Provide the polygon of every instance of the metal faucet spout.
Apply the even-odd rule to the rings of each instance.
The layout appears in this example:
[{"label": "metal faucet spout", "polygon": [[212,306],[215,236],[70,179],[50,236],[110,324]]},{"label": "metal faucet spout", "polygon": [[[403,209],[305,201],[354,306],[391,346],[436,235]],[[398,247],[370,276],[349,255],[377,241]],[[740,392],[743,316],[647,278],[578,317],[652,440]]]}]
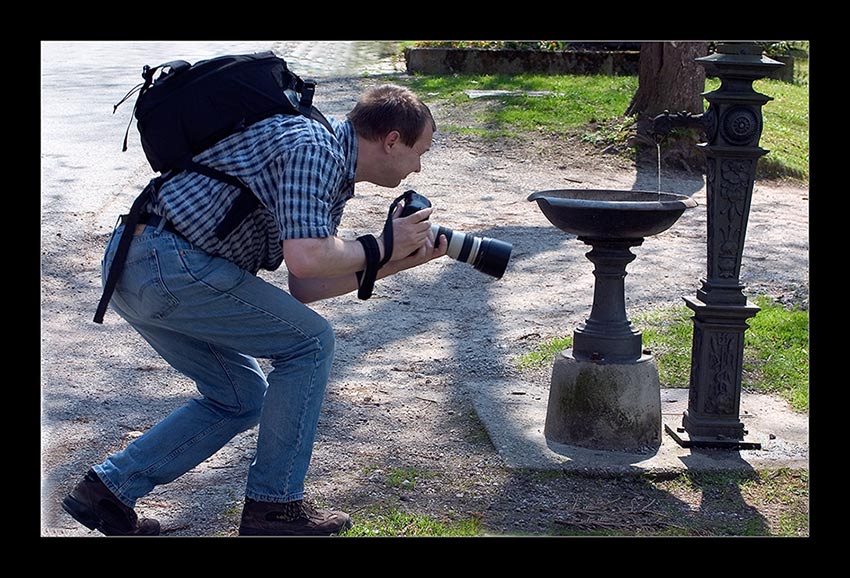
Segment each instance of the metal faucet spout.
[{"label": "metal faucet spout", "polygon": [[707,115],[705,113],[699,114],[694,114],[686,111],[671,113],[665,110],[664,112],[652,118],[650,127],[648,131],[649,135],[653,137],[657,143],[662,142],[674,128],[693,128],[705,133],[709,122]]}]

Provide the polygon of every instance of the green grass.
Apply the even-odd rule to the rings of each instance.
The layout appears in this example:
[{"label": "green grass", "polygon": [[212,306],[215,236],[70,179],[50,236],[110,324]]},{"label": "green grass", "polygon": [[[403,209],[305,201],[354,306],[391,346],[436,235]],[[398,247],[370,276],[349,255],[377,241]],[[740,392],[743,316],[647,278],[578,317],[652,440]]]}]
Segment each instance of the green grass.
[{"label": "green grass", "polygon": [[[430,101],[449,107],[474,106],[478,115],[474,126],[453,125],[449,122],[440,125],[441,130],[476,134],[484,138],[507,138],[539,132],[562,134],[576,134],[582,139],[602,146],[624,143],[634,130],[634,122],[623,114],[638,86],[638,76],[569,75],[418,75],[402,81]],[[764,129],[759,145],[770,152],[759,160],[757,176],[761,178],[792,178],[807,181],[809,177],[809,106],[808,61],[799,58],[795,63],[795,84],[761,78],[753,84],[755,90],[774,99],[762,107]],[[541,96],[514,94],[473,99],[466,94],[467,90],[495,90],[549,93]],[[717,89],[720,83],[715,79],[706,79],[705,92]]]},{"label": "green grass", "polygon": [[539,345],[530,352],[523,355],[518,359],[517,364],[520,369],[533,369],[544,365],[553,360],[558,353],[572,346],[572,336],[565,336],[550,340]]},{"label": "green grass", "polygon": [[765,297],[758,297],[754,301],[762,310],[749,322],[750,328],[745,335],[745,353],[750,352],[749,356],[745,355],[744,374],[744,387],[750,386],[761,392],[779,393],[786,397],[795,409],[807,411],[809,406],[809,319],[808,312],[800,309],[786,309]]},{"label": "green grass", "polygon": [[[675,497],[693,502],[696,496],[700,504],[700,510],[692,521],[681,518],[681,512],[675,511],[670,514],[682,535],[799,537],[809,535],[809,522],[808,506],[810,491],[809,471],[794,469],[779,469],[748,472],[687,472],[668,479],[647,479],[656,489]],[[761,504],[763,508],[775,507],[783,513],[772,523],[752,510],[751,504]],[[707,512],[726,512],[738,510],[743,515],[723,518],[719,515],[715,523]]]},{"label": "green grass", "polygon": [[[777,394],[785,398],[796,411],[807,412],[809,408],[809,322],[808,311],[797,308],[786,308],[761,295],[753,300],[762,310],[749,321],[749,328],[746,332],[742,380],[742,388],[748,391]],[[683,306],[638,313],[630,320],[643,333],[643,346],[650,349],[657,362],[661,387],[688,387],[691,361],[692,331],[691,310]],[[570,338],[560,337],[540,344],[517,360],[517,366],[522,369],[537,368],[551,362],[556,354],[569,346]]]},{"label": "green grass", "polygon": [[693,311],[684,306],[635,313],[632,324],[642,332],[644,347],[650,349],[658,365],[660,381],[663,387],[688,387],[690,374],[693,325],[691,318]]},{"label": "green grass", "polygon": [[414,490],[417,480],[432,477],[434,475],[429,472],[415,468],[391,468],[387,473],[385,480],[388,487],[410,490]]},{"label": "green grass", "polygon": [[474,105],[476,100],[480,103],[484,99],[470,99],[465,90],[494,90],[533,93],[546,93],[541,95],[515,94],[487,97],[486,102],[492,106],[481,107],[476,128],[453,125],[441,125],[441,130],[475,130],[485,136],[505,136],[542,130],[559,133],[571,131],[591,123],[612,121],[622,115],[637,87],[637,77],[630,76],[532,75],[447,75],[443,76],[415,76],[407,83],[418,93],[453,106]]},{"label": "green grass", "polygon": [[808,180],[809,174],[809,113],[808,86],[803,87],[777,81],[764,80],[756,84],[756,90],[775,98],[763,107],[764,133],[759,146],[771,151],[759,161],[760,168],[765,174],[786,175]]},{"label": "green grass", "polygon": [[481,535],[482,531],[479,523],[476,519],[448,522],[439,521],[425,515],[406,513],[396,509],[391,509],[386,511],[369,513],[360,516],[356,525],[341,535],[347,537],[456,537]]},{"label": "green grass", "polygon": [[[596,522],[619,520],[620,524],[601,524],[599,528],[570,528],[554,524],[545,534],[551,535],[594,536],[774,536],[797,537],[809,535],[808,503],[810,482],[808,470],[781,469],[749,472],[685,472],[672,477],[649,474],[623,480],[623,486],[632,488],[636,495],[646,492],[647,496],[658,493],[649,505],[634,511],[624,502],[588,522],[591,527]],[[395,506],[378,505],[357,514],[357,523],[342,537],[471,537],[491,535],[478,517],[472,516],[461,519],[439,519],[428,515],[403,511]],[[529,471],[525,473],[539,485],[574,475],[563,471]],[[774,520],[770,520],[757,512],[754,503],[763,508],[775,507],[783,513]],[[683,511],[684,502],[696,505]],[[650,524],[635,524],[643,520]]]}]

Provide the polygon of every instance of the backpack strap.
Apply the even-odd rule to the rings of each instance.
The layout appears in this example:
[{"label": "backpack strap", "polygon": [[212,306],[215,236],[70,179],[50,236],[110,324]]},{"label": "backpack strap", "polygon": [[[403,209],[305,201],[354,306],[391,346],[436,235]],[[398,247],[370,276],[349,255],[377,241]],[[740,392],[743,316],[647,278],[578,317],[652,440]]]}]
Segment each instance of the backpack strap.
[{"label": "backpack strap", "polygon": [[[157,191],[162,184],[177,174],[174,170],[152,179],[134,201],[128,213],[121,218],[124,228],[104,285],[103,293],[97,307],[93,322],[102,324],[107,307],[122,272],[136,226],[139,222],[143,208],[151,196],[152,192]],[[240,188],[241,193],[215,232],[221,240],[228,236],[255,208],[260,202],[248,186],[236,177],[193,161],[185,163],[187,170],[191,170],[228,183]]]},{"label": "backpack strap", "polygon": [[[290,101],[297,110],[300,115],[310,118],[324,125],[331,134],[335,134],[333,128],[327,119],[320,110],[313,105],[313,100],[317,84],[316,81],[311,79],[303,80],[295,74],[290,72],[294,78],[295,88],[295,94],[289,93]],[[296,102],[295,97],[300,94],[300,98]]]},{"label": "backpack strap", "polygon": [[310,111],[306,116],[324,125],[331,134],[335,136],[335,133],[330,123],[324,115],[315,107],[311,107]]},{"label": "backpack strap", "polygon": [[124,228],[104,285],[104,289],[93,320],[95,323],[102,324],[107,307],[122,272],[132,238],[142,212],[143,207],[150,197],[151,193],[158,188],[165,179],[161,176],[150,181],[133,203],[128,214],[122,217]]},{"label": "backpack strap", "polygon": [[180,168],[201,174],[210,178],[222,181],[240,189],[240,193],[222,221],[215,229],[215,234],[220,240],[224,240],[244,219],[260,205],[260,201],[247,184],[239,178],[224,172],[192,160],[180,162]]}]

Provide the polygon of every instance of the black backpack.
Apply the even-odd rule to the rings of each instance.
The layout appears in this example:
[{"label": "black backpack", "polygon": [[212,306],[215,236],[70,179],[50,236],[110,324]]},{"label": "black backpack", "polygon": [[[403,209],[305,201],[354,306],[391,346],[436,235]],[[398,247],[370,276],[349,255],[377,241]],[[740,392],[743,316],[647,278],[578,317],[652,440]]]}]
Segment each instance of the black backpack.
[{"label": "black backpack", "polygon": [[[223,56],[191,64],[182,60],[171,61],[155,67],[145,65],[142,72],[143,82],[132,89],[114,108],[113,112],[138,91],[134,112],[144,152],[152,168],[162,174],[150,182],[136,199],[123,221],[125,227],[93,321],[101,324],[109,300],[119,277],[141,210],[151,193],[180,171],[189,170],[232,184],[240,189],[240,195],[216,229],[216,235],[223,240],[258,206],[259,200],[244,182],[233,176],[193,161],[193,157],[227,137],[259,121],[276,114],[302,115],[320,122],[333,134],[332,126],[312,103],[316,82],[304,80],[289,70],[286,61],[269,51],[252,54]],[[122,150],[127,151],[128,126]]]},{"label": "black backpack", "polygon": [[[119,106],[138,90],[139,94],[134,109],[143,149],[154,171],[163,172],[174,169],[185,169],[187,161],[224,138],[274,114],[299,114],[317,119],[332,131],[326,119],[312,104],[316,82],[303,80],[289,70],[286,62],[269,51],[255,54],[224,56],[198,62],[193,65],[179,59],[154,67],[144,66],[142,74],[144,82],[132,90],[115,107]],[[124,150],[128,147],[125,135]]]}]

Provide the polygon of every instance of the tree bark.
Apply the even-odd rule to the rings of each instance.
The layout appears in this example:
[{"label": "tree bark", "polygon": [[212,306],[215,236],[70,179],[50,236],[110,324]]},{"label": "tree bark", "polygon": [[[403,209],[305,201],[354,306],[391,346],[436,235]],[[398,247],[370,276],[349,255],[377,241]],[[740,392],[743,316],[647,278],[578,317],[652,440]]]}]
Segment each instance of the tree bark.
[{"label": "tree bark", "polygon": [[705,85],[705,69],[694,60],[708,54],[708,42],[645,42],[641,44],[639,63],[639,86],[625,114],[630,116],[641,115],[652,117],[665,111],[676,112],[689,112],[695,114],[704,112],[702,93]]}]

